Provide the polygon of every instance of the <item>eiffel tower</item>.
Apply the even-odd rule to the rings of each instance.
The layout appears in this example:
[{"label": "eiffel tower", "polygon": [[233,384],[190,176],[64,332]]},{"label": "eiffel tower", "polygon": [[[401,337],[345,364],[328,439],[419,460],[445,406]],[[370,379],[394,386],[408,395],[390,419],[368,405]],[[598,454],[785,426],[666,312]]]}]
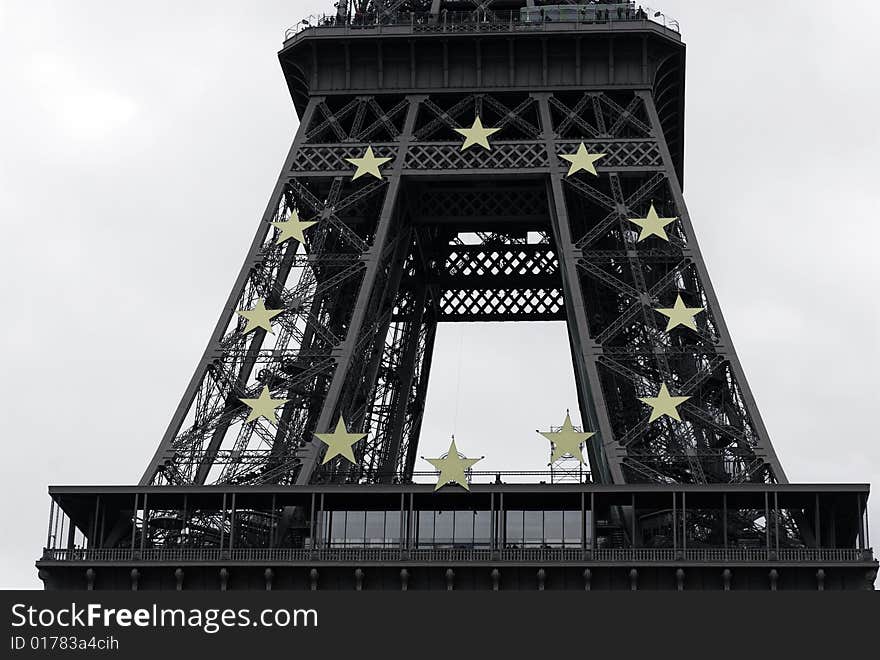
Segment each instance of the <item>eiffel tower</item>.
[{"label": "eiffel tower", "polygon": [[[238,276],[201,360],[138,487],[53,487],[49,539],[38,568],[48,588],[254,588],[411,589],[481,588],[486,589],[871,589],[877,569],[867,538],[867,485],[790,485],[773,448],[731,341],[682,195],[685,50],[676,23],[629,3],[553,4],[530,0],[342,0],[333,15],[308,19],[288,31],[279,58],[301,124]],[[448,454],[432,461],[441,473],[435,486],[416,470],[417,449],[438,323],[478,321],[566,321],[583,430],[562,426],[576,442],[565,454],[580,467],[566,483],[525,484],[512,473],[480,473],[453,443]],[[558,456],[565,437],[547,434]]]}]

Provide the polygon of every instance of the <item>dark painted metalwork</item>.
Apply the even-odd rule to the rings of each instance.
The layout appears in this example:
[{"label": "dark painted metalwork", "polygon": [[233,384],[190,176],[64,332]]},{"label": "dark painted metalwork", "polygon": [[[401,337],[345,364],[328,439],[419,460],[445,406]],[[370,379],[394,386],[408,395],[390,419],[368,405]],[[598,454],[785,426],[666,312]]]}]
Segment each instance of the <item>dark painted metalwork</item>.
[{"label": "dark painted metalwork", "polygon": [[[722,318],[682,195],[685,50],[675,24],[623,2],[592,5],[496,0],[360,0],[338,3],[338,13],[288,31],[279,59],[302,122],[217,327],[138,489],[77,493],[53,489],[53,516],[42,570],[100,562],[127,568],[123,579],[143,587],[154,579],[141,564],[134,579],[131,562],[192,563],[203,581],[213,563],[343,565],[348,574],[371,562],[394,567],[393,582],[421,589],[413,561],[476,567],[599,563],[577,573],[578,588],[601,588],[605,566],[629,566],[620,588],[666,583],[647,568],[691,562],[714,567],[744,560],[767,584],[771,561],[799,567],[837,561],[862,574],[845,585],[863,584],[873,561],[866,552],[866,487],[844,507],[821,487],[788,486]],[[591,469],[576,485],[503,485],[504,481],[540,480],[538,473],[473,473],[474,492],[434,495],[453,509],[486,496],[492,517],[491,548],[428,550],[410,545],[410,526],[430,491],[414,468],[437,327],[441,321],[566,321],[582,421],[596,436],[586,445]],[[597,539],[605,524],[609,545],[519,553],[504,545],[504,515],[528,493],[534,501],[575,497],[583,538]],[[322,547],[314,539],[325,504],[350,492],[367,502],[396,498],[403,539],[394,551]],[[340,417],[366,438],[354,447],[357,465],[338,457],[323,465],[324,446],[312,434],[330,430]],[[661,382],[690,399],[679,407],[683,422],[651,421],[642,397],[654,396]],[[265,387],[284,404],[277,426],[264,419],[244,424],[249,409],[240,399],[256,397]],[[273,333],[246,330],[236,313],[260,301],[283,312],[273,320]],[[642,240],[629,218],[644,218],[651,205],[669,219],[668,241]],[[668,332],[658,308],[670,307],[679,295],[689,307],[702,307],[694,330],[680,326]],[[458,129],[477,118],[496,129],[491,149],[463,148]],[[583,142],[591,153],[604,153],[595,176],[569,173],[561,154],[573,154]],[[315,223],[298,241],[277,242],[275,223],[294,215]],[[381,179],[355,174],[347,159],[361,157],[368,147],[385,159]],[[672,589],[710,578],[670,571]],[[279,587],[284,575],[261,564],[259,581]],[[316,588],[336,573],[312,568],[305,588]],[[729,567],[711,579],[727,590],[736,580]],[[443,587],[471,578],[458,567]],[[774,587],[785,588],[785,570],[771,579]],[[541,586],[554,584],[552,571],[537,578]],[[67,537],[51,530],[68,518]],[[707,492],[720,501],[703,507]]]},{"label": "dark painted metalwork", "polygon": [[[313,570],[323,577],[319,589],[353,589],[356,584],[337,581],[360,570],[372,590],[394,588],[404,570],[407,589],[446,589],[446,581],[435,581],[452,569],[458,584],[474,589],[495,589],[503,574],[506,589],[541,588],[523,577],[541,571],[547,589],[582,589],[585,570],[594,589],[627,588],[632,570],[637,572],[639,589],[770,589],[769,571],[776,571],[776,589],[868,589],[877,564],[864,536],[867,485],[637,485],[629,486],[472,483],[470,493],[434,492],[431,484],[383,485],[156,487],[52,487],[52,511],[46,548],[37,566],[48,588],[81,588],[90,570],[92,589],[128,589],[135,569],[139,589],[159,589],[186,574],[191,588],[223,588],[216,580],[225,569],[229,589],[251,589],[271,574],[273,588],[310,588],[306,581]],[[805,538],[791,521],[794,511],[819,520],[824,540]],[[764,510],[762,519],[747,529],[714,529],[707,520],[749,518],[754,510]],[[631,531],[625,531],[613,512],[622,505],[632,508]]]},{"label": "dark painted metalwork", "polygon": [[[552,25],[564,37],[549,43],[545,29],[507,34],[489,30],[475,41],[468,31],[425,31],[404,41],[383,30],[354,29],[351,16],[302,31],[289,39],[280,55],[295,100],[305,94],[302,123],[225,315],[142,483],[304,483],[326,481],[378,482],[412,470],[435,324],[444,321],[567,320],[582,416],[602,440],[587,448],[597,479],[603,483],[785,481],[734,353],[692,231],[680,188],[680,157],[668,145],[680,145],[683,48],[677,34],[625,11],[619,24],[578,21]],[[322,447],[310,433],[329,429],[340,416],[369,437],[357,447],[358,467],[338,459],[321,468]],[[652,396],[661,381],[689,396],[686,424],[648,424],[640,396]],[[667,305],[678,295],[708,308],[698,331],[664,332],[652,307]],[[668,245],[639,244],[627,218],[644,216],[649,201],[667,214],[679,216]],[[276,338],[261,331],[246,336],[233,310],[249,308],[258,297],[285,308]],[[289,399],[277,430],[264,422],[242,425],[247,408],[239,402],[267,385],[275,396]],[[559,153],[572,153],[581,142],[604,154],[597,178],[567,177]],[[293,241],[277,246],[269,223],[293,212],[320,223],[308,233],[303,250]],[[499,130],[491,149],[462,149],[456,129],[478,116]],[[368,146],[390,160],[380,181],[367,176],[353,182],[347,158],[360,156]],[[386,17],[415,7],[389,6]]]}]

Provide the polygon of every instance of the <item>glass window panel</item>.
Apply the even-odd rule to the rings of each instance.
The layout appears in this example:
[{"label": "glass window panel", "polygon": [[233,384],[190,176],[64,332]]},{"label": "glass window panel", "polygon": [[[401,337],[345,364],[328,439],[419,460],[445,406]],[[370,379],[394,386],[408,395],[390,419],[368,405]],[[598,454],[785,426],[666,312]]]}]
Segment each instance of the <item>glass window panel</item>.
[{"label": "glass window panel", "polygon": [[546,545],[553,547],[558,547],[562,545],[563,539],[563,512],[556,510],[544,511],[544,541]]},{"label": "glass window panel", "polygon": [[506,538],[505,540],[507,547],[521,547],[523,543],[523,511],[520,510],[506,511]]},{"label": "glass window panel", "polygon": [[456,546],[472,546],[473,542],[474,511],[455,511],[454,542]]},{"label": "glass window panel", "polygon": [[538,546],[542,545],[543,541],[542,511],[524,511],[524,544],[527,546]]},{"label": "glass window panel", "polygon": [[491,542],[491,511],[474,511],[474,547],[489,547]]},{"label": "glass window panel", "polygon": [[[322,544],[329,545],[331,537],[332,539],[330,524],[330,512],[326,511],[319,511],[318,516],[317,531]],[[188,529],[184,528],[182,530],[182,534],[186,534]]]},{"label": "glass window panel", "polygon": [[329,519],[329,540],[331,546],[341,546],[345,544],[346,536],[345,525],[346,511],[332,511],[326,513]]},{"label": "glass window panel", "polygon": [[366,543],[369,545],[384,545],[384,527],[385,511],[366,511]]},{"label": "glass window panel", "polygon": [[563,514],[564,537],[564,542],[566,546],[580,546],[581,538],[581,511],[565,511]]},{"label": "glass window panel", "polygon": [[435,531],[434,542],[436,546],[451,546],[453,543],[453,527],[454,511],[437,511],[435,517]]},{"label": "glass window panel", "polygon": [[345,532],[346,545],[363,545],[364,541],[365,523],[365,511],[348,511],[346,518],[346,534]]},{"label": "glass window panel", "polygon": [[586,547],[592,547],[593,540],[592,539],[592,519],[593,515],[591,511],[587,510],[585,513],[585,523],[586,537],[585,541]]},{"label": "glass window panel", "polygon": [[433,545],[434,541],[434,511],[418,511],[418,528],[417,545],[420,547],[428,547]]},{"label": "glass window panel", "polygon": [[385,532],[384,539],[386,545],[397,545],[400,540],[400,530],[401,516],[400,511],[396,510],[394,511],[387,511],[385,514]]}]

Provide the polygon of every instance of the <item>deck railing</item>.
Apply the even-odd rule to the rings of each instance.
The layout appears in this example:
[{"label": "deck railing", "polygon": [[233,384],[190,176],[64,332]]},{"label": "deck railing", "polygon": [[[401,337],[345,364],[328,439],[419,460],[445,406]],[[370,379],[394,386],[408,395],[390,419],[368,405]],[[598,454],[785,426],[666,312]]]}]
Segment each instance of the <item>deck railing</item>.
[{"label": "deck railing", "polygon": [[228,549],[210,548],[86,549],[46,549],[42,561],[102,563],[107,562],[209,562],[234,561],[281,563],[374,563],[407,562],[443,564],[485,562],[541,563],[556,562],[570,563],[611,562],[656,563],[696,562],[705,563],[853,563],[873,560],[873,552],[850,548],[789,548],[777,550],[762,548],[706,548],[684,549],[660,548],[600,548],[591,550],[579,548],[510,548],[495,550],[484,548],[331,548],[309,549],[277,548],[252,548]]},{"label": "deck railing", "polygon": [[306,30],[320,31],[330,29],[355,34],[408,31],[415,33],[443,32],[447,33],[512,32],[529,32],[558,29],[561,24],[568,29],[612,29],[623,24],[649,23],[661,26],[675,33],[679,33],[679,23],[659,12],[647,12],[635,10],[606,10],[586,7],[574,12],[561,10],[555,13],[550,6],[530,11],[514,10],[502,10],[444,11],[438,14],[426,12],[397,12],[389,14],[361,14],[344,17],[333,15],[314,15],[307,17],[285,31],[285,42]]}]

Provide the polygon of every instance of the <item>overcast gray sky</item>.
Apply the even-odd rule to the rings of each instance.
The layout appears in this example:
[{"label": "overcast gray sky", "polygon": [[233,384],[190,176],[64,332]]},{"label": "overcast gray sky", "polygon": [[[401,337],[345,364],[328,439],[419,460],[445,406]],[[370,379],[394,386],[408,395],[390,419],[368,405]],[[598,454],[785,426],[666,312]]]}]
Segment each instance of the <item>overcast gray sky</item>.
[{"label": "overcast gray sky", "polygon": [[[45,540],[48,484],[134,483],[139,479],[206,344],[265,205],[298,124],[276,58],[284,30],[304,16],[332,8],[332,1],[0,1],[0,294],[4,303],[0,326],[0,412],[2,416],[0,586],[39,587],[33,564]],[[688,52],[685,197],[733,339],[778,453],[792,481],[880,481],[880,447],[877,436],[880,317],[876,247],[880,238],[877,159],[880,152],[879,3],[868,2],[713,3],[669,0],[657,6],[680,21]],[[458,324],[440,328],[420,455],[445,450],[451,432],[466,455],[486,455],[485,468],[542,469],[548,447],[533,430],[561,423],[565,408],[577,409],[563,324]],[[880,513],[874,513],[874,538],[880,538]]]}]

